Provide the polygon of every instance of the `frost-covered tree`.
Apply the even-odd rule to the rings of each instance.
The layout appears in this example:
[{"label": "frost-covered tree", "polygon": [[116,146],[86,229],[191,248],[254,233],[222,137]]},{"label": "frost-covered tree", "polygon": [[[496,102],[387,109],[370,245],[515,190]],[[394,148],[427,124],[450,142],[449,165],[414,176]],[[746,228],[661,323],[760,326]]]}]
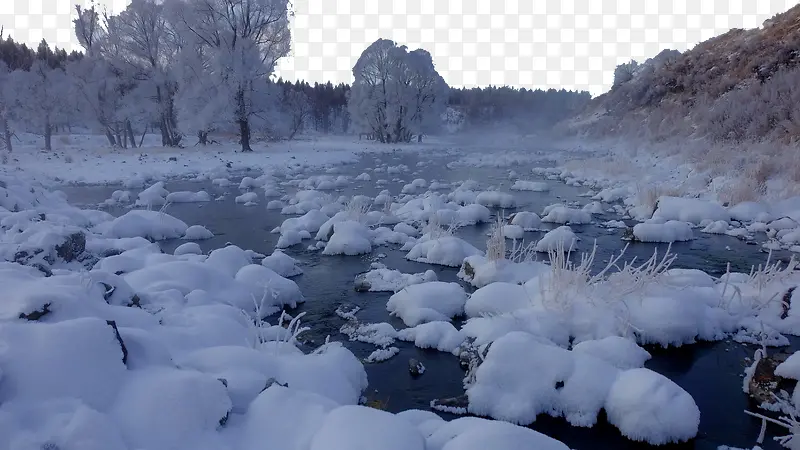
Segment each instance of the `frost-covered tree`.
[{"label": "frost-covered tree", "polygon": [[71,81],[77,110],[85,121],[98,125],[112,146],[122,146],[118,138],[120,134],[117,119],[118,111],[121,100],[119,72],[104,56],[119,52],[119,47],[116,40],[109,37],[108,27],[113,27],[113,20],[110,24],[108,15],[101,18],[94,7],[85,10],[76,5],[77,17],[73,22],[76,36],[86,53],[86,57],[67,65],[67,72]]},{"label": "frost-covered tree", "polygon": [[71,111],[72,103],[68,95],[70,91],[69,82],[66,75],[62,69],[49,67],[45,61],[36,60],[29,71],[18,70],[11,73],[8,81],[10,89],[5,89],[11,105],[11,111],[19,124],[24,124],[28,131],[44,136],[45,150],[52,150],[52,135],[55,127],[66,122]]},{"label": "frost-covered tree", "polygon": [[78,115],[84,123],[97,126],[106,136],[111,146],[121,146],[117,139],[118,131],[117,116],[122,100],[119,87],[120,82],[117,78],[111,65],[102,59],[95,57],[87,57],[67,65],[67,73],[69,77]]},{"label": "frost-covered tree", "polygon": [[354,79],[347,106],[358,130],[372,133],[379,142],[409,142],[413,135],[423,133],[436,121],[440,120],[446,104],[448,89],[447,85],[435,69],[430,55],[425,50],[418,50],[408,53],[406,46],[398,46],[391,40],[379,39],[368,47],[362,54],[353,69]]},{"label": "frost-covered tree", "polygon": [[419,49],[408,53],[411,81],[408,94],[412,97],[411,112],[409,120],[410,128],[418,137],[420,143],[424,134],[436,132],[442,127],[442,117],[446,111],[449,89],[443,78],[435,70],[431,56],[426,50]]},{"label": "frost-covered tree", "polygon": [[[259,120],[264,107],[266,81],[273,72],[278,59],[287,55],[290,49],[289,12],[287,0],[171,0],[170,13],[188,48],[200,52],[195,63],[200,72],[191,80],[203,80],[214,85],[206,102],[209,108],[219,114],[230,116],[239,128],[241,151],[252,151],[250,143],[252,121]],[[203,91],[194,88],[195,95],[192,103],[202,102]],[[194,114],[193,110],[182,110],[182,114]],[[184,84],[181,88],[192,89]]]},{"label": "frost-covered tree", "polygon": [[12,94],[12,90],[9,81],[9,77],[10,73],[7,65],[2,61],[0,61],[0,133],[2,133],[2,140],[0,143],[5,150],[9,152],[13,150],[11,137],[12,133],[10,122],[11,106],[9,100]]},{"label": "frost-covered tree", "polygon": [[286,124],[285,135],[288,140],[293,139],[303,128],[311,115],[311,104],[309,98],[304,92],[291,89],[284,91],[281,106],[281,111],[286,117]]},{"label": "frost-covered tree", "polygon": [[177,146],[181,140],[177,128],[174,107],[174,97],[177,85],[170,71],[180,47],[180,40],[168,22],[164,10],[164,5],[154,0],[133,0],[120,14],[109,18],[107,54],[104,56],[123,73],[133,77],[136,81],[135,89],[130,90],[137,94],[137,103],[143,101],[152,101],[155,105],[163,146]]}]

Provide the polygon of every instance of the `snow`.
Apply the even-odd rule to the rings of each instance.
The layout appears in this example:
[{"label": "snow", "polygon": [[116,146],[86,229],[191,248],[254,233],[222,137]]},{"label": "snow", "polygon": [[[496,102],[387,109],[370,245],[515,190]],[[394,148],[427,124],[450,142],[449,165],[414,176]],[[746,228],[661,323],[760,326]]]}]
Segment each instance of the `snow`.
[{"label": "snow", "polygon": [[475,199],[475,202],[486,207],[507,208],[511,208],[515,207],[517,203],[513,195],[504,192],[496,191],[486,191],[479,193]]},{"label": "snow", "polygon": [[551,190],[546,182],[543,182],[518,180],[509,188],[512,190],[522,191],[545,192]]},{"label": "snow", "polygon": [[434,321],[417,325],[413,327],[400,330],[397,334],[397,339],[407,341],[414,342],[415,346],[423,349],[432,348],[440,351],[458,354],[459,348],[466,338],[465,334],[456,329],[450,322],[442,321]]},{"label": "snow", "polygon": [[262,265],[251,264],[241,268],[235,275],[235,280],[244,285],[249,289],[252,298],[260,302],[262,298],[267,300],[267,306],[288,306],[294,309],[300,303],[305,302],[305,298],[295,282],[286,278],[282,277],[272,270],[267,267]]},{"label": "snow", "polygon": [[167,202],[166,198],[169,193],[164,187],[164,182],[159,181],[140,192],[137,197],[136,206],[153,207],[159,207],[163,205]]},{"label": "snow", "polygon": [[119,394],[109,414],[120,426],[123,438],[134,448],[173,448],[186,445],[199,445],[205,436],[213,434],[231,410],[232,404],[225,387],[221,381],[213,377],[195,371],[166,368],[151,368],[133,372]]},{"label": "snow", "polygon": [[384,348],[394,343],[397,336],[397,332],[391,324],[384,322],[379,323],[366,324],[348,323],[341,327],[340,332],[347,335],[350,340],[372,344]]},{"label": "snow", "polygon": [[372,250],[372,232],[364,225],[355,221],[349,220],[340,222],[333,223],[333,233],[329,239],[322,253],[325,255],[347,255],[352,256],[370,253]]},{"label": "snow", "polygon": [[503,236],[507,239],[517,240],[522,239],[524,234],[524,230],[521,226],[517,225],[504,225],[502,230]]},{"label": "snow", "polygon": [[689,440],[698,433],[699,411],[691,396],[665,377],[647,369],[637,368],[622,371],[602,360],[581,352],[568,351],[555,346],[542,343],[533,336],[522,332],[512,332],[495,341],[489,350],[484,361],[476,370],[474,381],[467,387],[470,413],[526,425],[534,422],[539,414],[562,416],[574,426],[593,426],[601,409],[606,411],[611,424],[617,426],[624,435],[656,445]]},{"label": "snow", "polygon": [[188,191],[180,191],[176,192],[172,192],[167,195],[165,199],[167,203],[182,203],[205,202],[211,201],[210,195],[205,191],[192,192]]},{"label": "snow", "polygon": [[584,353],[603,360],[617,368],[624,370],[643,367],[645,362],[651,358],[650,353],[640,347],[634,342],[628,339],[618,336],[611,336],[598,340],[590,340],[581,342],[575,345],[572,350],[573,352]]},{"label": "snow", "polygon": [[40,323],[4,322],[0,328],[0,360],[2,371],[2,382],[0,386],[0,404],[11,402],[31,402],[44,401],[56,398],[76,398],[95,410],[104,411],[109,408],[123,386],[126,372],[121,348],[115,337],[113,328],[104,321],[96,318],[85,317],[54,323]]},{"label": "snow", "polygon": [[519,283],[523,283],[538,275],[544,271],[548,270],[548,266],[542,262],[534,261],[527,261],[517,262],[506,259],[500,260],[489,260],[483,256],[478,255],[466,257],[458,274],[459,278],[470,283],[472,285],[479,288],[498,282]]},{"label": "snow", "polygon": [[795,352],[784,361],[775,368],[775,374],[782,377],[795,380],[800,380],[800,352]]},{"label": "snow", "polygon": [[658,199],[658,206],[652,217],[657,219],[661,219],[667,221],[676,221],[687,222],[698,225],[704,220],[717,221],[729,221],[732,215],[720,204],[700,199],[696,199],[676,197],[663,196]]},{"label": "snow", "polygon": [[202,254],[202,250],[198,244],[193,242],[185,243],[179,246],[175,249],[173,254],[176,256],[186,255],[189,254],[198,255]]},{"label": "snow", "polygon": [[213,238],[214,234],[208,229],[201,225],[193,225],[187,228],[182,239],[189,240],[204,240]]},{"label": "snow", "polygon": [[123,238],[142,237],[157,240],[182,238],[188,229],[188,225],[182,221],[168,214],[156,211],[142,210],[132,210],[109,222],[105,222],[95,226],[95,231],[109,238]]},{"label": "snow", "polygon": [[408,286],[390,297],[387,303],[387,309],[393,316],[397,316],[408,326],[412,327],[423,323],[435,321],[447,321],[456,316],[463,314],[467,296],[463,288],[457,283],[441,282],[437,281]]},{"label": "snow", "polygon": [[[189,177],[198,174],[226,174],[231,171],[246,168],[267,172],[283,170],[298,163],[311,169],[335,163],[357,161],[358,153],[366,151],[378,153],[387,151],[386,147],[373,143],[355,142],[350,138],[327,137],[323,140],[301,140],[273,142],[263,146],[253,144],[254,153],[240,153],[235,145],[209,145],[207,151],[200,151],[192,145],[186,148],[150,147],[144,155],[139,152],[122,152],[109,148],[107,143],[98,145],[95,141],[79,148],[64,148],[66,154],[74,153],[73,158],[82,163],[70,165],[70,170],[64,170],[64,162],[61,158],[42,159],[37,152],[18,152],[15,156],[15,165],[25,173],[48,183],[56,180],[65,183],[112,184],[140,178],[150,179],[160,179]],[[213,178],[217,186],[224,187],[230,184],[220,181],[223,177]],[[176,158],[181,164],[164,164],[171,157]],[[141,186],[142,182],[129,184],[128,189]],[[225,166],[230,161],[232,168]]]},{"label": "snow", "polygon": [[370,363],[376,363],[385,361],[395,356],[399,353],[399,349],[396,347],[389,347],[387,348],[381,348],[377,349],[371,353],[365,358],[365,362]]},{"label": "snow", "polygon": [[703,229],[702,232],[712,234],[726,234],[729,228],[729,224],[725,221],[716,221],[708,223]]},{"label": "snow", "polygon": [[397,418],[394,414],[376,409],[357,405],[346,405],[333,410],[325,417],[320,428],[314,435],[309,450],[365,450],[374,448],[377,442],[382,450],[426,450],[425,440],[420,431],[407,421]]},{"label": "snow", "polygon": [[609,391],[605,409],[610,423],[620,429],[622,434],[634,440],[647,442],[652,445],[660,445],[676,442],[683,442],[696,437],[700,420],[700,412],[695,402],[687,392],[665,377],[647,369],[632,369],[621,373]]},{"label": "snow", "polygon": [[277,448],[288,450],[301,450],[309,448],[312,438],[320,428],[326,416],[340,405],[328,398],[314,393],[274,384],[261,393],[249,404],[243,425],[241,450],[260,450],[268,442]]},{"label": "snow", "polygon": [[540,217],[536,213],[530,212],[521,211],[514,214],[511,218],[511,224],[521,226],[524,231],[538,231],[542,226],[542,222]]},{"label": "snow", "polygon": [[576,235],[569,226],[564,225],[549,231],[537,242],[535,248],[537,252],[567,251],[574,250],[578,239]]},{"label": "snow", "polygon": [[460,267],[465,258],[477,255],[483,255],[483,252],[479,250],[464,240],[454,236],[448,236],[434,237],[430,235],[423,235],[415,245],[407,252],[406,259],[414,261],[452,267]]},{"label": "snow", "polygon": [[427,450],[481,450],[489,448],[499,450],[569,450],[566,445],[534,430],[503,422],[474,417],[464,417],[448,422],[438,423],[432,419],[419,425],[421,429],[427,425],[436,428],[427,439]]},{"label": "snow", "polygon": [[258,199],[258,194],[254,192],[247,192],[235,197],[235,202],[247,205],[257,203]]},{"label": "snow", "polygon": [[266,267],[272,270],[282,277],[288,278],[300,275],[303,273],[298,261],[280,250],[275,249],[272,254],[262,259],[261,264]]},{"label": "snow", "polygon": [[383,267],[370,270],[356,279],[357,284],[362,282],[369,286],[368,291],[373,292],[397,292],[411,285],[435,281],[439,281],[435,272],[431,270],[421,273],[411,274],[403,273],[397,270],[393,270]]},{"label": "snow", "polygon": [[468,317],[477,317],[509,313],[521,310],[529,306],[530,302],[525,288],[519,284],[499,281],[491,283],[481,287],[471,294],[465,305],[465,312]]},{"label": "snow", "polygon": [[592,220],[591,213],[583,210],[574,209],[561,205],[555,205],[545,209],[544,216],[541,218],[542,222],[548,223],[567,224],[586,224],[591,223]]},{"label": "snow", "polygon": [[[796,307],[782,320],[779,298],[798,281],[794,274],[781,275],[762,286],[740,273],[717,279],[699,271],[669,270],[636,286],[625,272],[585,287],[582,277],[536,261],[488,261],[479,249],[444,230],[431,230],[425,222],[466,225],[490,221],[491,212],[477,201],[502,208],[504,183],[478,194],[478,183],[467,183],[449,195],[426,193],[393,198],[388,190],[375,198],[353,197],[374,204],[388,203],[389,215],[376,211],[361,215],[345,211],[348,199],[321,193],[319,189],[342,189],[353,179],[336,175],[308,176],[308,168],[356,150],[352,145],[326,153],[306,143],[272,143],[276,154],[267,158],[225,151],[212,157],[176,149],[155,150],[137,158],[121,152],[101,152],[110,161],[130,161],[124,171],[101,158],[99,149],[87,149],[88,170],[76,165],[75,173],[57,173],[46,160],[37,169],[24,152],[19,154],[22,170],[41,176],[65,175],[62,179],[118,177],[133,189],[149,186],[138,198],[140,206],[154,207],[204,197],[198,191],[170,191],[156,181],[204,167],[215,167],[205,180],[234,178],[222,159],[233,159],[234,170],[243,170],[251,160],[253,169],[302,165],[285,172],[291,183],[260,176],[242,182],[246,189],[264,189],[264,197],[287,193],[277,204],[293,215],[280,226],[281,239],[302,241],[323,234],[331,253],[370,253],[375,245],[403,244],[409,260],[460,268],[459,277],[479,289],[468,296],[459,284],[440,282],[433,271],[404,262],[420,273],[406,273],[375,265],[366,274],[374,290],[393,291],[386,308],[409,328],[395,330],[391,323],[357,324],[354,313],[342,331],[350,339],[378,346],[363,362],[336,341],[305,353],[314,340],[297,339],[270,315],[306,300],[290,277],[302,274],[301,263],[278,249],[262,260],[252,251],[229,245],[206,256],[196,242],[184,242],[170,255],[149,240],[210,238],[214,235],[199,224],[191,227],[169,214],[133,209],[117,218],[98,212],[59,211],[63,194],[52,193],[44,206],[29,206],[43,194],[12,186],[0,196],[0,219],[4,245],[58,245],[71,230],[85,232],[89,254],[114,249],[125,253],[89,261],[92,269],[84,272],[79,263],[50,265],[55,275],[46,277],[38,269],[10,263],[0,264],[0,280],[7,297],[0,309],[0,354],[0,449],[22,442],[38,449],[49,440],[64,448],[110,449],[147,448],[262,448],[265,441],[280,448],[354,448],[363,439],[369,449],[404,424],[403,439],[418,434],[423,440],[405,444],[427,449],[516,448],[567,448],[562,444],[521,426],[470,417],[447,422],[431,414],[412,412],[369,418],[373,411],[341,413],[340,423],[327,424],[341,405],[358,403],[368,382],[362,362],[377,363],[400,353],[395,340],[413,342],[416,347],[458,354],[467,339],[476,339],[476,345],[492,343],[486,360],[467,386],[471,412],[522,424],[542,413],[562,416],[577,426],[591,426],[601,408],[626,437],[654,443],[684,441],[696,435],[698,415],[692,397],[662,376],[641,368],[651,355],[637,344],[682,345],[702,340],[753,339],[763,329],[773,343],[798,330]],[[727,209],[712,200],[660,198],[655,217],[642,225],[661,227],[657,242],[664,242],[672,220],[691,235],[692,224],[705,232],[764,231],[783,245],[798,242],[793,204],[743,203]],[[578,239],[569,227],[560,227],[542,236],[537,251],[569,249]],[[521,212],[511,217],[505,235],[543,229],[538,214]],[[595,201],[630,201],[631,189],[583,184],[597,193]],[[598,202],[581,211],[572,204],[547,207],[544,217],[601,212]],[[48,303],[51,311],[36,322],[18,319]],[[128,353],[125,365],[114,330],[105,320],[115,320]],[[791,358],[778,369],[789,378],[800,374]],[[179,164],[163,164],[163,155],[180,154]],[[449,321],[462,314],[470,318],[462,327]],[[302,146],[296,160],[282,151]],[[393,167],[392,172],[414,176],[408,168]],[[382,423],[380,431],[365,430],[373,421]],[[580,179],[565,173],[561,178],[580,185]],[[417,179],[408,184],[423,191],[425,183]],[[120,190],[115,203],[130,203]],[[135,292],[142,308],[130,307]],[[107,301],[103,283],[114,288]],[[220,429],[219,421],[230,415],[228,425]],[[430,190],[447,186],[431,181]],[[40,211],[49,217],[38,222]]]},{"label": "snow", "polygon": [[642,223],[636,224],[633,228],[633,234],[638,241],[645,242],[670,243],[680,241],[688,241],[694,238],[692,230],[688,223],[674,220],[672,220],[662,223]]}]

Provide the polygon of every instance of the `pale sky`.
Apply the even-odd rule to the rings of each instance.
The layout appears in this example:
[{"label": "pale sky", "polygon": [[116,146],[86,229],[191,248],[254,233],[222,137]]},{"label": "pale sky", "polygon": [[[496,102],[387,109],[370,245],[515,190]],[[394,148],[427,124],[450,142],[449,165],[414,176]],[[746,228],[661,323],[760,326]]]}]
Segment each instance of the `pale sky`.
[{"label": "pale sky", "polygon": [[[310,82],[352,82],[351,68],[364,48],[378,38],[389,38],[412,49],[423,47],[431,53],[438,71],[452,87],[505,85],[530,88],[559,88],[587,90],[596,96],[609,88],[616,65],[632,59],[642,61],[665,48],[683,50],[732,28],[752,28],[760,26],[763,21],[797,4],[797,0],[674,0],[670,1],[614,0],[292,0],[294,10],[292,55],[279,63],[278,75],[288,79],[304,79]],[[35,46],[44,37],[49,43],[70,49],[79,49],[70,27],[75,3],[86,4],[91,0],[1,0],[0,5],[0,25],[4,25],[6,35]],[[123,10],[128,0],[96,0],[113,13]]]}]

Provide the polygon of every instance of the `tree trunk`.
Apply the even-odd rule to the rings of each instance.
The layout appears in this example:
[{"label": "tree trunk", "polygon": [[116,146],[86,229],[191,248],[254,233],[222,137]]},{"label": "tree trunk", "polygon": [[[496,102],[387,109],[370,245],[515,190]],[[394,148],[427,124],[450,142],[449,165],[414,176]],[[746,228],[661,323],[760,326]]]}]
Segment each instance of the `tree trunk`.
[{"label": "tree trunk", "polygon": [[46,121],[44,128],[45,150],[50,151],[52,150],[52,136],[53,128],[48,118]]},{"label": "tree trunk", "polygon": [[159,107],[160,111],[160,130],[162,141],[162,146],[173,146],[172,138],[170,134],[167,119],[167,112],[163,101],[162,100],[161,87],[156,85],[156,101]]},{"label": "tree trunk", "polygon": [[252,149],[250,145],[250,129],[248,117],[246,113],[246,108],[244,94],[244,90],[241,86],[236,94],[237,110],[237,116],[240,129],[240,134],[241,152],[252,152]]},{"label": "tree trunk", "polygon": [[417,141],[418,143],[422,143],[423,141],[423,136],[420,132],[417,137]]},{"label": "tree trunk", "polygon": [[145,129],[140,139],[138,147],[142,147],[144,139],[147,133],[149,126],[150,125],[145,125]]},{"label": "tree trunk", "polygon": [[120,132],[120,127],[118,126],[115,128],[116,140],[122,148],[127,148],[126,142],[123,141],[122,136]]},{"label": "tree trunk", "polygon": [[9,153],[13,150],[11,137],[13,136],[9,127],[8,120],[3,116],[0,120],[0,125],[3,129],[3,135],[5,148]]},{"label": "tree trunk", "polygon": [[112,147],[117,147],[118,145],[114,135],[110,127],[106,126],[106,136],[109,142]]},{"label": "tree trunk", "polygon": [[250,145],[250,131],[249,122],[247,119],[239,120],[240,132],[241,152],[251,152],[253,151]]},{"label": "tree trunk", "polygon": [[208,132],[206,131],[198,131],[198,143],[204,146],[208,144]]},{"label": "tree trunk", "polygon": [[131,122],[128,119],[126,122],[126,132],[128,137],[127,138],[130,142],[130,144],[132,148],[137,148],[135,136],[133,130]]}]

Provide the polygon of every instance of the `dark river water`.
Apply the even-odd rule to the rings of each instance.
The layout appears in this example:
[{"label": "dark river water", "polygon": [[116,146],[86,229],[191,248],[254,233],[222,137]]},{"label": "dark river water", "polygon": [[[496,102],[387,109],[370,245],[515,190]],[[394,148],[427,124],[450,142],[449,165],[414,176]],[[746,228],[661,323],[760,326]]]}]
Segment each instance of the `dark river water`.
[{"label": "dark river water", "polygon": [[[691,394],[701,410],[700,433],[692,442],[659,448],[716,450],[720,444],[751,449],[760,430],[760,422],[744,414],[743,410],[752,407],[742,389],[743,370],[755,349],[731,341],[698,344],[674,349],[647,348],[653,356],[646,366],[670,378]],[[304,274],[294,278],[308,300],[298,310],[306,312],[303,323],[313,329],[302,336],[319,345],[329,334],[332,340],[347,340],[338,330],[345,322],[333,312],[342,304],[359,306],[361,310],[357,315],[361,322],[389,322],[399,329],[404,327],[400,320],[389,317],[385,307],[390,293],[356,293],[352,287],[355,276],[367,270],[377,254],[386,254],[381,263],[407,273],[433,269],[442,281],[458,281],[455,269],[407,261],[397,247],[379,247],[364,257],[325,256],[305,250],[310,240],[285,251],[303,263]],[[389,153],[380,155],[365,155],[358,163],[340,166],[337,173],[354,177],[363,172],[371,174],[372,182],[352,182],[336,195],[363,194],[375,197],[383,188],[398,196],[403,185],[417,178],[443,182],[478,181],[482,190],[494,185],[515,195],[518,209],[539,213],[550,204],[567,201],[590,202],[578,196],[588,188],[571,187],[555,181],[548,181],[552,190],[546,193],[507,191],[511,184],[508,173],[511,168],[524,180],[543,180],[531,173],[531,167],[520,165],[510,168],[444,167],[452,158],[434,154]],[[452,354],[415,348],[413,344],[398,341],[399,355],[383,363],[365,365],[370,383],[366,397],[384,402],[388,410],[395,412],[412,408],[429,409],[430,400],[463,395],[462,381],[464,373]],[[214,197],[226,193],[226,200],[203,203],[172,204],[166,211],[191,225],[200,223],[214,232],[215,238],[198,242],[205,253],[229,243],[265,254],[272,252],[279,236],[269,232],[289,217],[265,208],[266,202],[258,189],[259,205],[247,207],[233,203],[241,176],[230,178],[234,184],[226,188],[213,187],[210,182],[172,181],[165,186],[169,191],[206,190]],[[674,267],[701,269],[715,275],[723,274],[729,261],[733,271],[749,271],[751,266],[763,263],[767,256],[758,245],[751,245],[732,237],[698,233],[694,241],[672,245],[672,251],[679,255]],[[594,428],[571,427],[562,419],[540,416],[532,427],[577,449],[646,449],[655,447],[629,441],[602,418]],[[579,250],[589,250],[594,239],[598,244],[597,265],[623,249],[622,230],[610,230],[594,225],[572,226],[581,239]],[[99,204],[120,186],[68,186],[62,188],[73,204],[86,207]],[[485,248],[487,225],[459,229],[458,235],[479,248]],[[647,260],[657,245],[639,243],[630,245],[625,259]],[[422,377],[412,378],[407,370],[410,357],[421,361],[428,369]],[[362,360],[374,350],[375,346],[354,342],[345,343]],[[409,170],[399,174],[373,173],[371,168],[386,164],[390,166],[407,165]],[[768,437],[784,430],[771,426],[764,449],[781,448]],[[160,246],[168,254],[184,241],[163,241]],[[596,223],[619,218],[612,214],[595,216]],[[526,233],[525,239],[537,240],[543,233]],[[385,186],[375,187],[377,179],[390,180]],[[113,208],[108,211],[116,215],[124,213],[124,208]],[[323,174],[324,169],[306,174]]]}]

